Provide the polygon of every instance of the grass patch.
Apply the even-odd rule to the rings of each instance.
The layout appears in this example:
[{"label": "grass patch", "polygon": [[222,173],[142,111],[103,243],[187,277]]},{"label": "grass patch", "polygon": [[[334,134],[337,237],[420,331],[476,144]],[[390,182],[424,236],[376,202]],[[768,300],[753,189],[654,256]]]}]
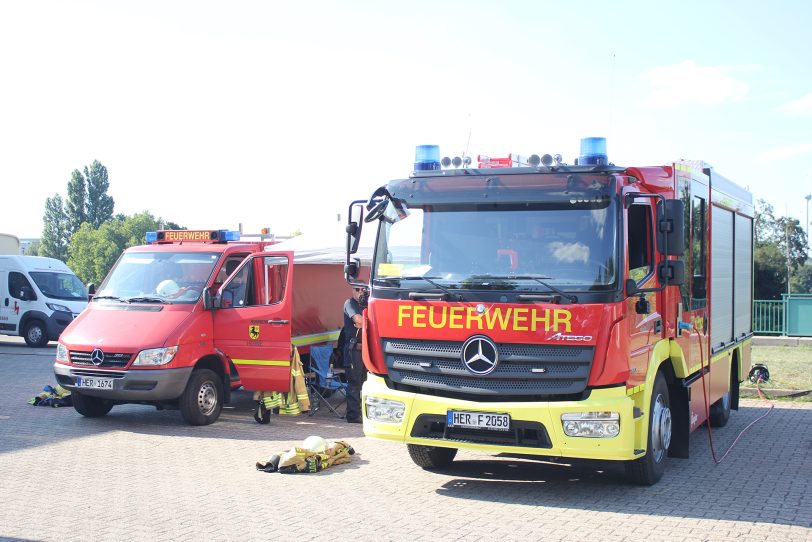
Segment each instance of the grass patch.
[{"label": "grass patch", "polygon": [[[767,365],[770,375],[770,381],[762,385],[762,389],[812,390],[812,347],[808,346],[753,346],[751,359],[753,364],[760,363]],[[749,388],[756,388],[746,379],[742,386]],[[812,400],[812,396],[808,395],[800,400]]]}]

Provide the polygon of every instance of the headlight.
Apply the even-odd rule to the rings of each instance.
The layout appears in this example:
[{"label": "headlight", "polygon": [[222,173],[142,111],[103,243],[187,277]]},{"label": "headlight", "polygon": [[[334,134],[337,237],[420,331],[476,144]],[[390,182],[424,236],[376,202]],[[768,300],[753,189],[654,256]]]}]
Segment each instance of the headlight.
[{"label": "headlight", "polygon": [[159,348],[144,350],[139,353],[133,364],[135,366],[155,366],[164,365],[172,361],[178,350],[178,346],[173,346],[171,347]]},{"label": "headlight", "polygon": [[619,434],[620,418],[618,412],[580,412],[576,413],[566,413],[561,415],[562,426],[565,434],[571,437],[604,438],[611,438],[615,437]]},{"label": "headlight", "polygon": [[405,404],[401,402],[391,400],[368,396],[365,401],[367,418],[373,421],[388,423],[401,423],[403,419],[405,410]]},{"label": "headlight", "polygon": [[46,303],[46,306],[53,311],[71,312],[71,310],[66,306],[60,304],[52,303]]},{"label": "headlight", "polygon": [[69,362],[68,351],[67,347],[61,343],[57,343],[56,354],[55,362],[67,363]]}]

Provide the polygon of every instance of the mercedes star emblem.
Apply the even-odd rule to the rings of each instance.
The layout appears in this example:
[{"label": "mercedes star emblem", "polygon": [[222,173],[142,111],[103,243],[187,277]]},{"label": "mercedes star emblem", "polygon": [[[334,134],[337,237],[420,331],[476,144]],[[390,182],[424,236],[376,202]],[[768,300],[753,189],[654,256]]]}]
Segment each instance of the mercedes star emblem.
[{"label": "mercedes star emblem", "polygon": [[96,366],[100,366],[104,361],[105,356],[103,350],[97,348],[92,351],[91,356],[91,362]]},{"label": "mercedes star emblem", "polygon": [[489,374],[495,370],[498,363],[498,349],[492,340],[485,336],[481,335],[475,335],[466,340],[462,347],[461,358],[464,365],[469,371],[477,375],[485,375]]}]

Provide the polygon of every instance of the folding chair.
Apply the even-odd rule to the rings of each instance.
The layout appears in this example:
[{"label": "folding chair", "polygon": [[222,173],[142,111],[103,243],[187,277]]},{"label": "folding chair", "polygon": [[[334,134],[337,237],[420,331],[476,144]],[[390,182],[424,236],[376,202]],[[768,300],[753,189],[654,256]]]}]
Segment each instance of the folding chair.
[{"label": "folding chair", "polygon": [[[322,403],[339,418],[345,418],[336,408],[346,401],[347,391],[347,383],[341,381],[336,378],[330,365],[330,359],[333,349],[330,345],[325,346],[313,346],[310,350],[310,369],[316,377],[309,379],[308,388],[311,395],[311,408],[309,416],[313,416],[320,407]],[[324,390],[332,391],[331,397],[337,393],[341,396],[341,400],[334,405],[325,397]]]}]

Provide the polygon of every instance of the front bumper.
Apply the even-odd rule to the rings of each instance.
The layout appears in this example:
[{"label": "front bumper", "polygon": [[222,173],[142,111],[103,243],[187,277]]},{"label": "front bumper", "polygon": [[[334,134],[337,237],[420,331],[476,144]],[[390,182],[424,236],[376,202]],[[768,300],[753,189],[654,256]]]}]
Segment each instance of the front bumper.
[{"label": "front bumper", "polygon": [[[174,369],[128,370],[101,370],[93,368],[71,366],[60,363],[54,363],[54,371],[58,384],[66,389],[79,392],[86,395],[125,402],[145,402],[164,401],[176,399],[183,393],[193,368],[189,367]],[[105,390],[77,387],[75,379],[80,376],[91,376],[101,378],[110,378],[114,381],[112,390]]]},{"label": "front bumper", "polygon": [[[580,401],[540,402],[477,402],[398,391],[388,388],[382,377],[369,374],[362,390],[362,404],[366,405],[366,397],[371,396],[405,403],[405,411],[402,423],[379,422],[368,419],[365,405],[363,424],[365,436],[412,444],[465,449],[489,453],[525,454],[549,457],[613,460],[628,460],[640,457],[640,449],[635,455],[634,440],[637,425],[633,415],[633,402],[626,394],[625,386],[592,390],[588,399]],[[564,433],[561,421],[562,413],[607,411],[620,413],[620,433],[611,438],[570,437]],[[451,433],[443,429],[448,410],[510,414],[511,432],[486,430],[464,431]]]}]

